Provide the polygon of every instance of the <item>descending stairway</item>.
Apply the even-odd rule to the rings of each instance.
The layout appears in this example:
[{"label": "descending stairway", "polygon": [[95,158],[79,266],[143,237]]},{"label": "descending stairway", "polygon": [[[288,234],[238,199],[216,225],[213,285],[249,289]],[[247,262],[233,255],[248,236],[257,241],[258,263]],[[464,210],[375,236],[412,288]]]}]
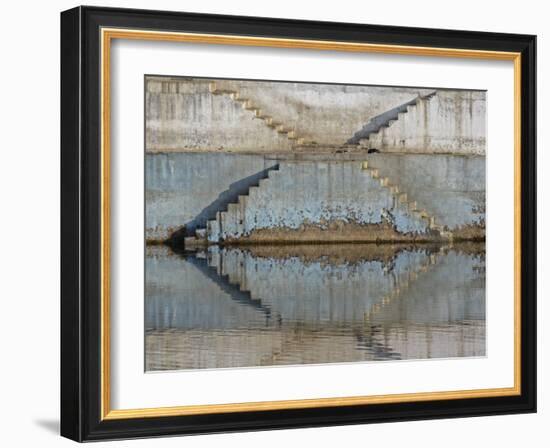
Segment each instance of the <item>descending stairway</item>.
[{"label": "descending stairway", "polygon": [[[399,188],[389,184],[389,179],[379,179],[378,170],[369,170],[367,162],[361,165],[351,162],[343,165],[338,165],[338,171],[332,171],[331,177],[323,177],[327,183],[330,180],[338,181],[356,176],[357,187],[365,189],[376,196],[375,191],[379,189],[378,205],[374,206],[365,195],[363,202],[357,200],[354,208],[349,203],[343,206],[341,201],[327,205],[325,196],[311,197],[306,194],[296,197],[292,191],[284,197],[286,186],[294,182],[298,185],[305,183],[303,176],[310,175],[313,183],[320,169],[314,164],[283,163],[281,168],[270,170],[264,178],[260,179],[257,186],[250,187],[247,193],[239,195],[237,201],[227,205],[227,210],[216,212],[215,218],[207,221],[205,227],[196,230],[194,237],[185,239],[185,245],[188,249],[231,241],[248,236],[256,230],[286,228],[297,229],[305,222],[318,225],[320,229],[328,229],[326,222],[343,222],[351,216],[363,223],[383,223],[385,219],[395,227],[396,231],[414,238],[413,234],[418,233],[420,237],[428,235],[430,230],[442,230],[426,212],[414,209],[415,203],[407,202],[407,196],[399,192]],[[332,193],[339,197],[346,194],[346,182],[341,182],[337,185],[332,185]],[[370,179],[364,179],[363,170],[370,172]],[[342,172],[342,177],[336,174]],[[296,235],[301,239],[301,234]]]},{"label": "descending stairway", "polygon": [[209,90],[214,95],[227,95],[234,101],[241,104],[242,108],[253,113],[255,118],[263,121],[265,125],[280,134],[285,135],[293,143],[297,146],[315,146],[314,142],[308,141],[298,135],[293,127],[271,116],[266,114],[249,99],[241,96],[238,90],[220,87],[219,86],[219,82],[213,81],[209,83]]},{"label": "descending stairway", "polygon": [[264,178],[259,179],[257,183],[251,185],[245,194],[239,194],[236,202],[230,202],[226,204],[225,209],[217,210],[215,219],[207,221],[206,226],[207,227],[195,229],[195,235],[185,238],[184,242],[185,248],[191,248],[204,246],[208,244],[208,237],[215,234],[217,236],[221,227],[221,222],[226,222],[229,216],[235,215],[235,213],[244,208],[246,199],[252,195],[253,195],[254,191],[263,185],[279,171],[279,163],[265,170],[266,174]]},{"label": "descending stairway", "polygon": [[[195,235],[185,239],[185,248],[192,250],[212,244],[216,244],[248,237],[256,230],[285,228],[298,229],[305,221],[325,230],[328,228],[327,222],[341,222],[353,217],[360,223],[375,224],[386,221],[399,233],[408,238],[424,240],[452,239],[452,234],[443,226],[436,222],[435,216],[418,207],[417,202],[412,199],[387,177],[381,176],[379,170],[371,166],[369,161],[364,161],[359,165],[355,162],[337,165],[337,171],[319,171],[324,165],[320,168],[314,163],[301,164],[283,163],[268,171],[266,176],[260,179],[256,185],[250,187],[232,202],[227,204],[226,209],[216,211],[215,218],[206,221],[203,227],[195,230]],[[347,194],[347,182],[339,182],[343,179],[355,179],[356,188],[370,192],[361,199],[356,199],[355,205],[339,202],[327,204],[325,196],[315,196],[315,189],[302,196],[286,186],[293,185],[303,185],[307,182],[314,182],[319,172],[328,173],[323,175],[324,182],[335,182],[330,190],[337,199]],[[299,231],[294,236],[303,238]],[[322,239],[328,238],[332,235],[327,233]],[[367,233],[365,241],[377,241],[368,239]],[[364,176],[364,172],[368,173],[369,179]],[[369,194],[374,195],[370,200]]]},{"label": "descending stairway", "polygon": [[374,179],[379,180],[381,187],[387,188],[389,191],[396,199],[399,204],[403,204],[408,210],[411,213],[420,219],[425,220],[429,229],[438,232],[441,237],[447,239],[452,240],[453,234],[446,230],[444,226],[437,224],[434,216],[430,214],[424,209],[419,209],[417,202],[409,198],[406,192],[401,191],[400,187],[392,182],[391,183],[389,177],[384,177],[380,175],[379,169],[373,168],[372,163],[368,161],[364,161],[362,164],[362,169],[367,172]]},{"label": "descending stairway", "polygon": [[385,130],[401,119],[408,113],[417,108],[420,102],[428,101],[436,94],[436,90],[426,95],[420,96],[395,108],[385,112],[373,118],[360,130],[354,134],[354,136],[347,141],[347,145],[358,145],[363,148],[370,149],[376,149],[374,143]]}]

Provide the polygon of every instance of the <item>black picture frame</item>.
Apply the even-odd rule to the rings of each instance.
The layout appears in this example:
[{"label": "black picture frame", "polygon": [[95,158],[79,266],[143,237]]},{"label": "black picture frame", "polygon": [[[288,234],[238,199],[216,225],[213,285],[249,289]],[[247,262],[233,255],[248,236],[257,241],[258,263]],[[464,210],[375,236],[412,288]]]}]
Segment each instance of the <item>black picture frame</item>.
[{"label": "black picture frame", "polygon": [[[61,13],[61,435],[79,441],[305,427],[536,412],[536,99],[536,36],[526,35],[293,20],[92,7],[78,7]],[[511,52],[521,53],[521,310],[521,394],[512,396],[278,410],[101,420],[101,264],[100,241],[101,234],[100,71],[100,31],[103,27],[314,40],[320,40]]]}]

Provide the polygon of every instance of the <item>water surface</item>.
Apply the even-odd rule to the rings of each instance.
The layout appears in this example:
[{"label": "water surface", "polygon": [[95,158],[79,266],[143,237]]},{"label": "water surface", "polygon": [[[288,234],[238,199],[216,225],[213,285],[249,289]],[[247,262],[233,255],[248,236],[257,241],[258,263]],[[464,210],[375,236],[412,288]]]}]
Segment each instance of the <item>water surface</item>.
[{"label": "water surface", "polygon": [[426,246],[376,245],[327,245],[234,247],[222,248],[215,246],[198,253],[178,254],[163,246],[148,246],[146,252],[145,343],[146,371],[163,370],[219,368],[342,362],[485,356],[485,262],[484,245]]}]

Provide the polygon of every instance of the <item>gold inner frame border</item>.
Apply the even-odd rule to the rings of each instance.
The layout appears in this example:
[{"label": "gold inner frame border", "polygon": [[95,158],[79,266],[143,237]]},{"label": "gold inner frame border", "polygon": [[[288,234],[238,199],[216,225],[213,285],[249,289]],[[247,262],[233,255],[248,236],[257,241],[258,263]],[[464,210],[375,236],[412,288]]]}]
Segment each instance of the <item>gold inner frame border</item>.
[{"label": "gold inner frame border", "polygon": [[[521,395],[521,389],[521,175],[521,53],[463,49],[313,40],[273,38],[176,32],[164,32],[133,29],[101,28],[101,140],[101,246],[101,332],[100,345],[101,367],[100,377],[101,393],[101,420],[161,417],[237,412],[298,409],[358,405],[415,402],[439,400],[482,398]],[[125,409],[111,409],[110,326],[110,126],[110,51],[112,39],[120,39],[266,47],[374,53],[513,61],[514,65],[514,305],[514,387],[500,388],[376,395],[254,402]]]}]

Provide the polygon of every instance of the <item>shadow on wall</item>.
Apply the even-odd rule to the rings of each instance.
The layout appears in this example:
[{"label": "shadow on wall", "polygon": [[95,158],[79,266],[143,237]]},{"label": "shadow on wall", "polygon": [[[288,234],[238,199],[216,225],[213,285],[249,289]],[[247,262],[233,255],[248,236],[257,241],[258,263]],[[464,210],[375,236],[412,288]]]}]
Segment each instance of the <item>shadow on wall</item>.
[{"label": "shadow on wall", "polygon": [[194,235],[197,228],[204,228],[209,220],[215,219],[217,212],[227,211],[228,204],[233,203],[237,203],[240,195],[246,195],[251,187],[258,186],[260,180],[266,178],[270,170],[278,169],[279,165],[275,164],[267,168],[235,182],[229,185],[228,189],[219,194],[215,200],[205,207],[190,221],[184,224],[182,228],[175,232],[170,236],[170,240],[174,243],[182,239],[186,236],[190,236]]},{"label": "shadow on wall", "polygon": [[382,126],[386,126],[390,120],[396,120],[400,113],[406,112],[408,107],[416,104],[420,96],[417,97],[394,108],[380,114],[370,119],[369,122],[353,135],[346,143],[349,145],[358,145],[362,139],[368,138],[370,134],[378,131]]}]

